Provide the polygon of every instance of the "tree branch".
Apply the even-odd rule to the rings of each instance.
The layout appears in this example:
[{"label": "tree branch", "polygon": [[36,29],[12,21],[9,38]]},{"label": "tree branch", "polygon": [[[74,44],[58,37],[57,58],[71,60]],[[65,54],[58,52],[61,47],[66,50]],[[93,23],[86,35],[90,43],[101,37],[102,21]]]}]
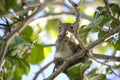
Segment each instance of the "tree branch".
[{"label": "tree branch", "polygon": [[94,53],[93,56],[97,59],[101,59],[109,61],[116,61],[120,62],[120,57],[111,56],[105,55],[101,54],[103,55],[97,54]]},{"label": "tree branch", "polygon": [[55,44],[45,44],[47,45],[43,45],[43,47],[48,47],[55,46]]},{"label": "tree branch", "polygon": [[105,2],[106,9],[108,13],[110,18],[118,24],[120,25],[120,21],[114,17],[112,11],[109,6],[108,1],[109,0],[104,0],[104,4]]},{"label": "tree branch", "polygon": [[52,61],[47,64],[41,69],[36,73],[33,79],[34,80],[36,80],[40,73],[44,71],[48,66],[49,68],[49,64],[50,65],[55,61]]},{"label": "tree branch", "polygon": [[[75,12],[71,11],[69,12],[65,12],[53,13],[47,13],[44,15],[37,18],[37,19],[40,18],[47,17],[48,19],[49,15],[51,18],[51,15],[53,19],[55,16],[55,19],[57,15],[57,18],[61,18],[61,15],[65,14],[66,15],[75,15]],[[86,20],[93,21],[94,19],[92,17],[87,15],[83,13],[81,13],[81,18],[88,19]]]},{"label": "tree branch", "polygon": [[[31,9],[29,8],[25,9],[23,9],[14,13],[16,13],[16,15],[21,15],[26,13]],[[16,16],[12,13],[8,13],[6,14],[1,14],[0,17],[8,18],[12,18]]]}]

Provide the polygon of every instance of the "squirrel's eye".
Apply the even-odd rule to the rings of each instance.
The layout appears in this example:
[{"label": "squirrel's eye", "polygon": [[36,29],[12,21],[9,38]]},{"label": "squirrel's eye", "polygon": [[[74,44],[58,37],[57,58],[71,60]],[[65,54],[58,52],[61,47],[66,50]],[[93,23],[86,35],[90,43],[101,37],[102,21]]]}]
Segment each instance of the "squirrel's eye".
[{"label": "squirrel's eye", "polygon": [[59,31],[61,28],[62,27],[59,27]]},{"label": "squirrel's eye", "polygon": [[73,29],[73,26],[70,26],[70,29]]}]

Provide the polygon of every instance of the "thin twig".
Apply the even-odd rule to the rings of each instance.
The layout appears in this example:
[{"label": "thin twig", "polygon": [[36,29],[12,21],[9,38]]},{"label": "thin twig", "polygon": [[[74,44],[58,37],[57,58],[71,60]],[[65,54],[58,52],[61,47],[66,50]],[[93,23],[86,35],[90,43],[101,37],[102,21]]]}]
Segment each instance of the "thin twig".
[{"label": "thin twig", "polygon": [[110,18],[118,24],[120,25],[120,21],[116,18],[114,17],[112,11],[109,6],[108,1],[109,0],[104,0],[104,1],[106,8],[107,11]]},{"label": "thin twig", "polygon": [[[92,59],[99,63],[100,63],[109,67],[113,74],[119,77],[120,77],[119,75],[118,75],[112,70],[111,65],[109,65],[96,59],[93,55],[89,55]],[[119,56],[119,58],[120,58],[120,57]]]},{"label": "thin twig", "polygon": [[[34,8],[26,8],[28,9],[23,9],[14,13],[16,13],[16,15],[22,15],[26,13],[30,10]],[[12,18],[16,16],[12,13],[8,13],[6,14],[1,14],[0,17],[8,18]]]},{"label": "thin twig", "polygon": [[120,57],[111,56],[107,55],[105,55],[101,54],[103,55],[97,54],[93,53],[95,54],[92,53],[92,54],[96,59],[100,59],[110,61],[115,61],[120,62]]},{"label": "thin twig", "polygon": [[47,64],[36,73],[33,79],[34,80],[36,80],[40,73],[44,71],[48,66],[49,68],[49,64],[50,65],[55,61],[51,61]]},{"label": "thin twig", "polygon": [[[90,72],[87,73],[87,75],[92,73],[92,71],[96,71],[97,70],[97,67],[90,71]],[[113,51],[113,54],[111,56],[115,56],[116,53],[116,50],[115,51]],[[100,64],[99,69],[101,69],[102,66],[105,66],[103,64]],[[105,64],[108,62],[108,60],[105,60],[104,62],[101,62]],[[96,53],[92,53],[92,54],[96,54]],[[100,59],[98,58],[98,59]],[[98,54],[98,53],[97,53]]]},{"label": "thin twig", "polygon": [[[105,63],[108,62],[110,59],[111,61],[120,61],[120,57],[115,57],[115,54],[116,54],[116,50],[113,52],[112,56],[102,55],[96,57],[96,54],[94,53],[94,54],[92,53],[94,57],[96,58],[96,60],[95,61],[97,61],[98,63],[101,63],[101,65],[105,65],[109,67],[112,73],[117,76],[120,77],[118,74],[117,74],[112,70],[112,67],[109,65]],[[97,59],[102,59],[105,60],[104,62],[100,62],[100,61],[98,61]],[[95,54],[95,55],[94,54]],[[102,57],[101,56],[102,56]],[[105,58],[106,57],[106,58]]]},{"label": "thin twig", "polygon": [[[42,18],[47,17],[47,18],[49,17],[52,18],[50,17],[54,18],[55,16],[55,19],[57,15],[57,18],[61,18],[61,15],[65,15],[63,14],[68,15],[75,15],[75,12],[71,11],[69,12],[65,12],[53,13],[47,13],[44,15],[36,18],[39,19],[37,18]],[[81,12],[81,18],[88,19],[86,20],[93,21],[94,19],[92,17],[85,14]]]},{"label": "thin twig", "polygon": [[31,7],[29,8],[34,7],[41,5],[41,2],[39,1],[35,1],[37,0],[29,2],[24,6],[27,6],[27,8]]},{"label": "thin twig", "polygon": [[43,47],[48,47],[55,46],[55,44],[47,44],[43,45]]}]

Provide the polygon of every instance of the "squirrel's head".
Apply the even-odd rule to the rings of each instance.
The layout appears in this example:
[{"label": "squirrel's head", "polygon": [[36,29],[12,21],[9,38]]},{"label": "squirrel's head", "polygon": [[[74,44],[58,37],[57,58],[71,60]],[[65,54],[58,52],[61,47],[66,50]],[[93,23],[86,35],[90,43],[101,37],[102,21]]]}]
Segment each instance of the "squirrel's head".
[{"label": "squirrel's head", "polygon": [[75,24],[69,23],[63,23],[59,22],[59,28],[58,26],[59,30],[59,34],[58,37],[63,38],[69,34],[73,34],[74,32],[74,27],[73,29],[74,25]]}]

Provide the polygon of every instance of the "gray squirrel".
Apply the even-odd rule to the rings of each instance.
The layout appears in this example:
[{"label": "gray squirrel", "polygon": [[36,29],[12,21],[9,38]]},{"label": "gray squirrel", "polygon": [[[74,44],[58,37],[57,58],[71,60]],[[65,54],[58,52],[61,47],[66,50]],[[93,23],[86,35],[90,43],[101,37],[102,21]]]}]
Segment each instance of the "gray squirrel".
[{"label": "gray squirrel", "polygon": [[[55,61],[54,59],[55,67],[56,68],[58,68],[63,62],[65,58],[71,56],[76,53],[78,53],[76,52],[81,50],[81,49],[79,45],[79,42],[74,35],[74,27],[73,29],[74,25],[74,22],[73,24],[71,23],[63,23],[59,22],[59,26],[58,29],[59,27],[59,32],[58,37],[56,41],[56,51],[54,57]],[[82,58],[78,59],[74,62],[67,66],[69,67],[77,63],[82,62],[86,62],[88,60],[87,55],[84,55]],[[66,73],[66,70],[65,71]]]}]

